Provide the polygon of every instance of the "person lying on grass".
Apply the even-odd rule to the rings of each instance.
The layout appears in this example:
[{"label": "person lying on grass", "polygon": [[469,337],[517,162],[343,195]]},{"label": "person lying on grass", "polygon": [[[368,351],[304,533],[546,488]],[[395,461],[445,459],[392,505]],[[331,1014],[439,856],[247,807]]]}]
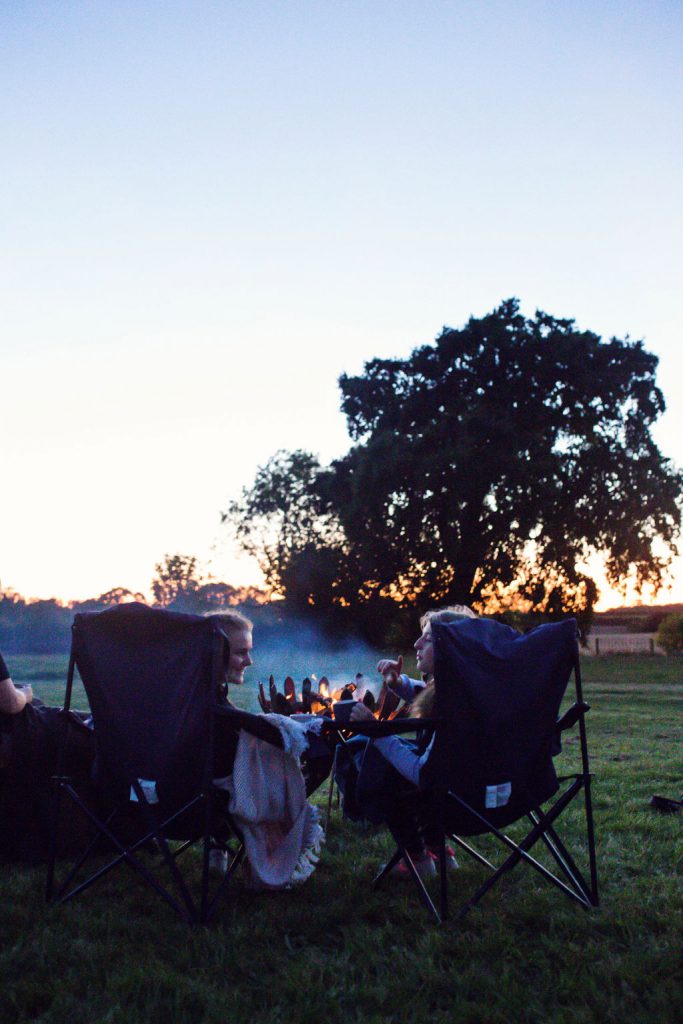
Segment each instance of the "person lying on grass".
[{"label": "person lying on grass", "polygon": [[[422,834],[418,825],[417,812],[419,801],[418,784],[421,769],[429,757],[433,743],[433,730],[425,729],[415,741],[394,736],[366,740],[360,737],[347,744],[346,750],[353,749],[351,762],[340,751],[335,766],[335,774],[345,795],[345,813],[347,809],[346,788],[350,797],[350,817],[386,824],[398,842],[406,848],[421,876],[428,877],[435,874],[437,856],[433,848],[435,838]],[[417,666],[424,679],[415,680],[402,673],[402,657],[379,661],[378,668],[388,686],[404,699],[411,701],[408,710],[409,717],[428,718],[433,714],[435,696],[434,683],[434,653],[431,632],[431,622],[449,623],[469,620],[477,616],[468,606],[457,605],[438,610],[429,611],[420,619],[421,634],[415,643]],[[363,703],[357,702],[351,714],[350,723],[373,720],[373,715]],[[401,860],[391,873],[400,877],[408,875],[408,869]],[[449,867],[457,867],[453,851],[448,848]]]}]

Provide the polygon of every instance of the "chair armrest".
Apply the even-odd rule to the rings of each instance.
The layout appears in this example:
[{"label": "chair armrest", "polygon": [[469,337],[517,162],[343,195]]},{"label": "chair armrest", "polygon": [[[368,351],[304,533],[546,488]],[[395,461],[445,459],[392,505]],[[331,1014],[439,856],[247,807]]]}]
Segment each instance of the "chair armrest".
[{"label": "chair armrest", "polygon": [[556,728],[557,732],[562,732],[573,727],[578,721],[582,717],[590,710],[590,705],[583,701],[576,702],[570,706],[567,710],[556,722]]},{"label": "chair armrest", "polygon": [[243,729],[252,735],[276,747],[283,749],[284,745],[283,737],[277,727],[260,715],[252,714],[229,705],[215,705],[214,710],[216,714],[227,719],[232,726],[237,730]]}]

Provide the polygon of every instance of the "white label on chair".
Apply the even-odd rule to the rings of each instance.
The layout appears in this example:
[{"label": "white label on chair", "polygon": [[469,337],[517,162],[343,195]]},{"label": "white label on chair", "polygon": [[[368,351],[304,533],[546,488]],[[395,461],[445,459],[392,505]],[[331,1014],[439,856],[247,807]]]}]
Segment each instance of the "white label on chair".
[{"label": "white label on chair", "polygon": [[[159,802],[155,780],[140,779],[137,780],[140,787],[146,800],[150,804],[155,804]],[[138,802],[138,798],[134,788],[131,785],[130,796],[130,800],[134,802]]]},{"label": "white label on chair", "polygon": [[511,794],[511,783],[486,786],[486,791],[485,808],[496,808],[505,806],[509,801]]}]

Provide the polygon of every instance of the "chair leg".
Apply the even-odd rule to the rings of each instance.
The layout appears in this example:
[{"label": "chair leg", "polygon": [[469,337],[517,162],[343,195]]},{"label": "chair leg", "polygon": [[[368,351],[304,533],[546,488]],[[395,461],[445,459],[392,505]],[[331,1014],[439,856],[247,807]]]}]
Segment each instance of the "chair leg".
[{"label": "chair leg", "polygon": [[591,882],[591,902],[594,907],[600,906],[598,881],[597,862],[591,792],[591,776],[587,773],[584,783],[584,791],[585,809],[589,851],[589,859]]},{"label": "chair leg", "polygon": [[[375,878],[373,882],[373,887],[377,887],[382,880],[386,877],[400,860],[404,860],[412,879],[418,890],[418,895],[428,911],[432,914],[438,923],[442,924],[442,917],[431,898],[419,874],[409,853],[405,848],[399,847],[387,863]],[[445,862],[445,846],[444,848],[444,864]]]},{"label": "chair leg", "polygon": [[467,843],[460,837],[450,832],[449,837],[448,837],[462,849],[468,853],[472,858],[485,867],[491,870],[495,870],[495,866],[474,848]]},{"label": "chair leg", "polygon": [[186,907],[178,903],[167,889],[161,884],[134,854],[151,836],[149,834],[129,848],[121,843],[108,827],[80,798],[70,785],[66,784],[65,789],[70,798],[75,802],[103,836],[118,850],[118,855],[75,888],[65,894],[61,888],[58,897],[60,902],[66,903],[87,889],[123,861],[145,882],[161,896],[183,920],[191,924],[193,920]]},{"label": "chair leg", "polygon": [[[185,905],[190,921],[193,922],[201,917],[201,909],[198,916],[196,904],[168,846],[168,842],[160,829],[155,807],[149,803],[138,781],[134,780],[132,784],[149,831],[153,836],[157,843],[164,861],[179,894]],[[202,895],[204,898],[203,885],[202,887]]]},{"label": "chair leg", "polygon": [[45,893],[46,902],[51,902],[53,897],[54,889],[55,869],[57,853],[57,832],[59,827],[62,795],[62,789],[63,783],[61,779],[54,781],[55,787],[54,801],[50,826],[50,844],[48,864]]},{"label": "chair leg", "polygon": [[446,859],[446,835],[442,832],[440,836],[439,845],[440,894],[440,912],[441,920],[444,921],[448,919],[448,869]]},{"label": "chair leg", "polygon": [[207,904],[204,917],[201,923],[205,924],[209,924],[212,919],[217,907],[231,880],[235,872],[244,858],[245,854],[245,849],[243,841],[241,840],[236,852],[211,900]]},{"label": "chair leg", "polygon": [[566,893],[569,897],[585,906],[590,906],[591,902],[584,894],[580,895],[554,875],[543,865],[534,858],[528,852],[542,836],[547,825],[552,823],[579,792],[583,783],[581,779],[577,779],[556,802],[550,812],[544,816],[544,823],[536,825],[519,844],[517,844],[451,791],[449,795],[460,806],[465,809],[486,826],[489,833],[497,838],[513,852],[494,873],[476,892],[472,898],[459,910],[458,917],[464,916],[498,880],[503,874],[510,870],[521,860],[525,861],[552,884]]},{"label": "chair leg", "polygon": [[545,819],[542,810],[538,808],[529,814],[529,819],[534,825],[543,824],[544,830],[541,838],[556,862],[578,893],[592,903],[591,893],[582,873],[576,864],[572,856],[552,826]]},{"label": "chair leg", "polygon": [[325,832],[328,833],[331,816],[334,785],[334,773],[331,771],[329,783],[325,827]]},{"label": "chair leg", "polygon": [[404,849],[403,854],[403,858],[408,868],[421,900],[427,909],[432,913],[438,924],[442,924],[442,919],[431,898],[420,876],[408,851]]},{"label": "chair leg", "polygon": [[373,880],[373,887],[377,887],[380,883],[391,871],[399,862],[403,856],[402,850],[398,848],[389,861],[385,864],[381,870]]}]

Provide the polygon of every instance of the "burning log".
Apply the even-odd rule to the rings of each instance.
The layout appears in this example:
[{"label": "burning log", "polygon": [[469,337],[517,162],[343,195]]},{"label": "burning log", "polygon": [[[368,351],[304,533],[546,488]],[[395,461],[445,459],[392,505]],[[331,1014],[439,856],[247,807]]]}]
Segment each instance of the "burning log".
[{"label": "burning log", "polygon": [[312,703],[312,684],[310,678],[304,678],[302,685],[302,703],[304,712],[310,712]]},{"label": "burning log", "polygon": [[402,699],[392,690],[391,690],[385,681],[380,692],[377,703],[378,708],[377,713],[378,719],[383,721],[393,718]]},{"label": "burning log", "polygon": [[374,696],[370,690],[367,690],[364,695],[362,699],[362,703],[374,714],[377,708],[377,705]]},{"label": "burning log", "polygon": [[285,695],[278,692],[276,695],[275,701],[273,709],[275,713],[286,716],[292,714],[294,710]]},{"label": "burning log", "polygon": [[287,700],[291,702],[293,707],[297,702],[294,680],[289,676],[287,676],[284,683],[285,696]]}]

